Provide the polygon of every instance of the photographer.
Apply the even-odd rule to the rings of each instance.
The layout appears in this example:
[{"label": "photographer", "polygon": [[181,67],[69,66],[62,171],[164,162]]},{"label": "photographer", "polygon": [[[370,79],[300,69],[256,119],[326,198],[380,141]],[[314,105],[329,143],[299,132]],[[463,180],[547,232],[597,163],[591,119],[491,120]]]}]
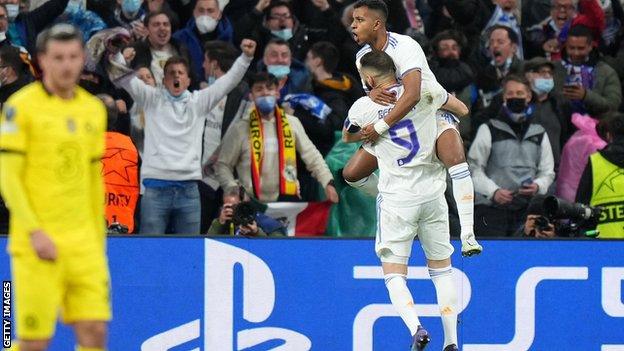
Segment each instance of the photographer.
[{"label": "photographer", "polygon": [[527,212],[527,217],[524,226],[516,232],[516,236],[533,237],[540,239],[545,238],[552,238],[557,236],[555,226],[546,219],[543,206],[543,202],[546,197],[542,195],[538,195],[533,198],[528,207]]},{"label": "photographer", "polygon": [[604,149],[591,155],[581,178],[575,201],[593,206],[602,206],[603,210],[598,222],[597,228],[600,233],[599,238],[624,238],[624,177],[621,177],[624,173],[624,114],[619,113],[606,120],[607,135],[605,139],[609,142]]},{"label": "photographer", "polygon": [[231,235],[254,236],[283,236],[287,234],[286,229],[280,222],[256,210],[242,187],[234,187],[224,192],[223,200],[223,204],[218,217],[214,219],[207,233],[209,235]]}]

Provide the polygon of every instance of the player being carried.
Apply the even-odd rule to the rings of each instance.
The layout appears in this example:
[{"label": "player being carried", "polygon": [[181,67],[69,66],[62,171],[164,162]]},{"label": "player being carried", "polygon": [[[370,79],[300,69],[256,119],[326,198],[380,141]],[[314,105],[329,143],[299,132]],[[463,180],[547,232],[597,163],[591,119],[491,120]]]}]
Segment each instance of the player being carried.
[{"label": "player being carried", "polygon": [[10,346],[11,351],[41,351],[47,349],[54,332],[59,312],[64,322],[72,326],[77,340],[77,351],[103,351],[106,346],[107,322],[111,319],[109,274],[105,247],[104,188],[101,159],[104,153],[107,113],[103,102],[76,85],[86,61],[83,38],[78,29],[68,24],[58,24],[41,33],[37,39],[38,58],[43,72],[43,81],[32,83],[14,94],[5,105],[0,124],[0,190],[11,212],[8,250],[10,254],[16,306],[17,336],[20,342]]},{"label": "player being carried", "polygon": [[[397,78],[405,88],[405,93],[399,98],[387,91],[373,87],[368,88],[365,81],[362,82],[371,99],[379,104],[386,106],[394,104],[393,109],[377,122],[362,129],[361,134],[365,140],[374,142],[380,135],[384,135],[410,111],[421,99],[421,81],[439,85],[428,65],[424,52],[418,43],[410,37],[386,31],[386,24],[388,10],[383,0],[360,0],[354,6],[352,29],[354,38],[357,43],[365,46],[356,54],[356,64],[361,70],[361,58],[367,53],[373,51],[382,51],[392,57],[396,70]],[[457,205],[461,228],[462,254],[468,256],[481,253],[482,248],[476,241],[473,230],[474,214],[474,196],[473,185],[465,155],[462,141],[456,126],[457,120],[450,114],[438,114],[437,119],[437,140],[436,144],[437,156],[447,168],[452,181],[453,195]],[[373,172],[377,167],[377,159],[362,149],[358,149],[344,169],[343,176],[347,183],[373,196],[377,190],[377,177]],[[467,109],[460,116],[468,113]]]},{"label": "player being carried", "polygon": [[[424,250],[430,275],[435,287],[445,335],[444,351],[457,350],[457,294],[453,279],[450,259],[453,249],[450,240],[447,204],[444,195],[446,184],[445,168],[436,160],[434,153],[437,133],[436,114],[442,115],[449,112],[437,110],[442,107],[456,113],[468,108],[434,82],[424,81],[421,89],[422,99],[386,134],[382,134],[375,143],[364,143],[363,148],[370,154],[376,156],[380,171],[377,201],[377,229],[375,250],[382,263],[385,282],[393,305],[411,332],[412,338],[412,350],[423,350],[429,341],[429,334],[420,324],[411,294],[406,284],[407,267],[414,239],[417,234]],[[394,63],[391,57],[382,51],[375,50],[361,56],[361,73],[369,87],[390,91],[400,97],[407,93],[406,88],[397,82]],[[369,97],[362,97],[354,103],[349,112],[343,135],[344,140],[358,138],[359,129],[372,125],[391,111],[392,107],[376,103]]]}]

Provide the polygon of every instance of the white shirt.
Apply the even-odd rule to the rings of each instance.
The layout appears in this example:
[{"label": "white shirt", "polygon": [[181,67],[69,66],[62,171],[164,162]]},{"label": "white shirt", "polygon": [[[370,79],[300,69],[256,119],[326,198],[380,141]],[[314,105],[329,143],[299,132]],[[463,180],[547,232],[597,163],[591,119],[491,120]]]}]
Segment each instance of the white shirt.
[{"label": "white shirt", "polygon": [[[424,52],[419,44],[415,40],[408,36],[399,34],[392,32],[387,32],[387,40],[383,51],[391,57],[396,67],[396,77],[400,82],[405,75],[414,70],[417,70],[421,72],[422,81],[426,81],[437,82],[437,81],[429,66]],[[359,72],[361,68],[360,60],[365,54],[372,51],[371,46],[367,44],[359,50],[356,56],[356,65]],[[368,91],[364,79],[362,79],[362,84],[365,90]]]},{"label": "white shirt", "polygon": [[[373,144],[367,143],[363,145],[364,149],[377,157],[380,171],[380,176],[378,188],[385,201],[392,206],[399,207],[405,207],[412,206],[433,200],[445,192],[446,184],[446,172],[442,165],[438,162],[434,152],[437,132],[436,115],[437,110],[445,103],[448,97],[447,92],[436,83],[430,84],[423,82],[422,98],[418,104],[400,121],[384,134]],[[362,97],[353,104],[348,114],[348,123],[355,126],[362,127],[372,124],[387,115],[394,106],[383,106],[374,102],[368,97]],[[403,86],[398,85],[388,90],[397,92],[397,96],[403,95]]]}]

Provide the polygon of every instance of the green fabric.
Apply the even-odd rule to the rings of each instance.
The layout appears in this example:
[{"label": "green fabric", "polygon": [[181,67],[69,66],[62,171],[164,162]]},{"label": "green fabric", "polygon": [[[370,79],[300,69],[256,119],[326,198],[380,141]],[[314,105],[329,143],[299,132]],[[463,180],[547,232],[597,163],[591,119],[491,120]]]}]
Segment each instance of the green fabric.
[{"label": "green fabric", "polygon": [[[325,158],[325,160],[334,178],[335,186],[340,198],[340,202],[332,206],[325,235],[340,237],[361,237],[365,236],[374,237],[376,230],[376,208],[375,210],[376,199],[367,195],[360,191],[349,186],[344,180],[341,173],[351,156],[356,152],[361,143],[353,143],[347,144],[342,142],[341,137],[341,132],[336,132],[335,140],[338,140]],[[325,198],[324,191],[320,191],[324,194],[320,195]]]}]

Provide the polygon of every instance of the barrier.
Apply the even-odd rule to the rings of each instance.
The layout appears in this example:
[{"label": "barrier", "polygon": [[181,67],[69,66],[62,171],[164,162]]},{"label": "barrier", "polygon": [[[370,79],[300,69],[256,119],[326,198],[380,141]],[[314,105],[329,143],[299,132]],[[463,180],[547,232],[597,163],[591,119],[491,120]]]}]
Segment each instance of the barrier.
[{"label": "barrier", "polygon": [[[409,333],[391,307],[371,240],[303,239],[272,239],[262,240],[231,238],[222,239],[121,237],[109,239],[109,252],[113,289],[114,320],[110,328],[109,348],[113,351],[202,350],[226,351],[239,350],[307,350],[334,351],[407,350],[410,340]],[[624,241],[531,241],[494,240],[483,241],[484,255],[463,260],[459,255],[459,243],[454,241],[456,251],[453,256],[461,311],[459,329],[461,349],[466,351],[565,350],[624,350],[624,308],[622,288],[624,277]],[[415,246],[409,273],[409,284],[423,322],[432,334],[431,350],[441,350],[443,337],[433,286],[429,280],[422,251]],[[68,329],[61,326],[50,350],[71,350],[74,342]],[[3,251],[0,255],[0,279],[9,280],[8,257]],[[0,246],[7,245],[3,237]]]}]

